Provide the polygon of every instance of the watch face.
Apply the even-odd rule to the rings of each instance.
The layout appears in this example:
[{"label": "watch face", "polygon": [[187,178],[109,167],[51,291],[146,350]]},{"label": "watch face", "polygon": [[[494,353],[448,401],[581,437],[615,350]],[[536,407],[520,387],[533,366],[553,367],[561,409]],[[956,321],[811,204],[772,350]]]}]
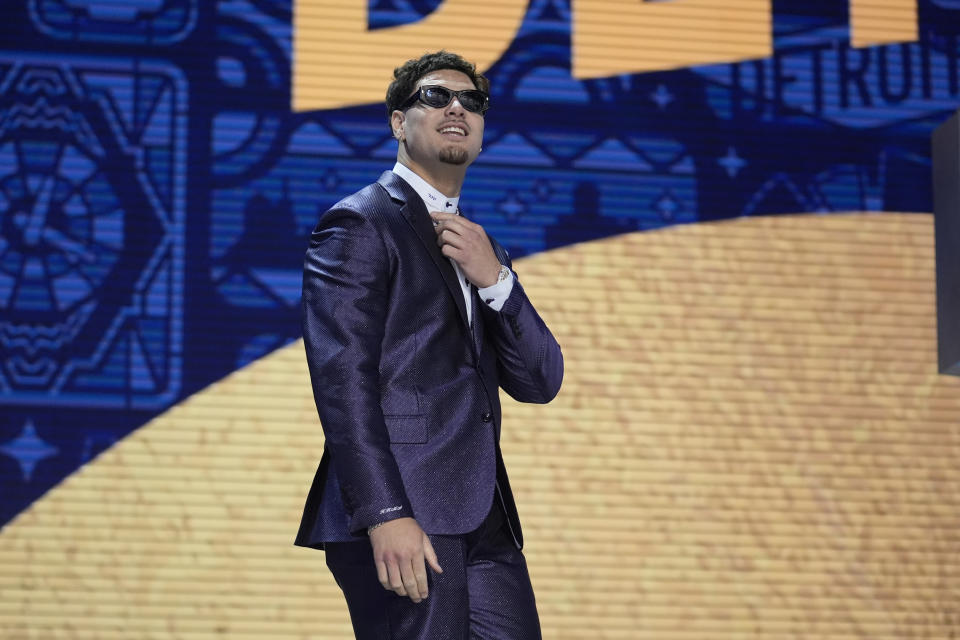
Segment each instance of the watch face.
[{"label": "watch face", "polygon": [[[101,60],[88,70],[43,64],[21,55],[14,65],[0,68],[4,91],[0,96],[0,351],[0,395],[13,402],[36,402],[40,396],[47,404],[110,403],[110,392],[118,393],[129,407],[136,387],[130,354],[153,365],[147,373],[169,381],[171,372],[163,357],[147,340],[169,337],[169,307],[163,297],[172,294],[168,281],[162,293],[155,283],[158,269],[169,269],[169,224],[170,210],[164,206],[164,194],[154,189],[144,158],[162,168],[163,156],[150,146],[162,133],[159,120],[170,118],[170,111],[125,115],[126,106],[103,87],[140,82],[127,71],[108,69]],[[163,85],[154,80],[156,103],[163,103]],[[127,129],[140,118],[140,130]]]}]

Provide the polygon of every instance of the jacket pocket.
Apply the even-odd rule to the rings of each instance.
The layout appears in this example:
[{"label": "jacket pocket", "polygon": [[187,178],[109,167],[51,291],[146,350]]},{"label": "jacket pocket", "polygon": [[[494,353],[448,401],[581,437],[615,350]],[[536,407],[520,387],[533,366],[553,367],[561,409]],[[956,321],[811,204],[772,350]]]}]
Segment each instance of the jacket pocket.
[{"label": "jacket pocket", "polygon": [[391,443],[404,444],[419,444],[426,443],[428,439],[427,421],[425,416],[421,415],[385,415],[384,419]]}]

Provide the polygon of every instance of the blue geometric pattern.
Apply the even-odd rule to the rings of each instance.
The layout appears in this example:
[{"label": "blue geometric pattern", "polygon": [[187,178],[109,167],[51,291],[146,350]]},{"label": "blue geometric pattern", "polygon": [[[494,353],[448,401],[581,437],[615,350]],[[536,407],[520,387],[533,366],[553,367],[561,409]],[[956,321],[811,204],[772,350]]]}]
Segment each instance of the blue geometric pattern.
[{"label": "blue geometric pattern", "polygon": [[[289,0],[23,0],[7,3],[0,33],[0,414],[0,525],[49,488],[164,409],[245,364],[299,337],[300,262],[310,230],[323,210],[391,167],[397,150],[380,104],[301,113],[290,113],[292,7]],[[769,58],[677,70],[582,80],[571,76],[571,13],[569,0],[534,0],[508,49],[487,73],[493,87],[483,152],[469,173],[460,207],[517,256],[625,232],[748,215],[858,210],[930,211],[930,131],[960,105],[960,1],[920,0],[918,41],[857,49],[850,45],[848,3],[772,0],[774,52]],[[368,0],[370,30],[412,23],[434,12],[440,0]]]},{"label": "blue geometric pattern", "polygon": [[6,404],[154,408],[167,407],[179,391],[182,281],[184,207],[183,154],[186,91],[181,74],[169,64],[141,61],[72,58],[69,65],[51,65],[50,57],[21,55],[6,61],[0,104],[0,213],[4,231],[0,254],[0,346],[6,355],[0,366],[0,397]]},{"label": "blue geometric pattern", "polygon": [[199,8],[199,0],[29,0],[30,15],[33,26],[49,37],[60,40],[124,44],[170,45],[184,40],[196,25]]}]

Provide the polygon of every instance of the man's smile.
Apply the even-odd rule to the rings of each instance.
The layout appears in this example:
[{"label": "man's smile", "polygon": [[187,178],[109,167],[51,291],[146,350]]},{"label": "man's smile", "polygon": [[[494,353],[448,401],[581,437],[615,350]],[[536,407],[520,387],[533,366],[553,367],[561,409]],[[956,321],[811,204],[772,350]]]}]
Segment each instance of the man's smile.
[{"label": "man's smile", "polygon": [[438,130],[443,137],[454,138],[462,138],[468,136],[469,134],[468,130],[464,124],[457,123],[459,124],[447,124],[443,126]]}]

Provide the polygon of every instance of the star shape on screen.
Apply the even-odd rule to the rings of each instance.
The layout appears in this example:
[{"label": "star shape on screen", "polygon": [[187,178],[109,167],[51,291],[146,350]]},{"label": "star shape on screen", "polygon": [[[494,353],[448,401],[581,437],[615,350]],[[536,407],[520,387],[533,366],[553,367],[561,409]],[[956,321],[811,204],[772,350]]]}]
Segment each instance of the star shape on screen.
[{"label": "star shape on screen", "polygon": [[29,483],[36,464],[44,459],[55,455],[59,452],[58,448],[49,444],[37,435],[32,419],[27,421],[18,436],[0,446],[0,451],[16,460],[20,466],[24,481]]},{"label": "star shape on screen", "polygon": [[675,97],[664,84],[659,84],[654,92],[650,92],[649,96],[657,105],[662,110],[666,108],[670,103],[674,101]]},{"label": "star shape on screen", "polygon": [[654,209],[658,212],[663,220],[668,222],[674,219],[680,208],[680,204],[669,189],[664,189],[659,197],[653,204]]},{"label": "star shape on screen", "polygon": [[729,177],[732,178],[736,177],[740,170],[747,165],[747,161],[738,156],[735,147],[729,146],[726,155],[718,159],[717,163],[727,171]]},{"label": "star shape on screen", "polygon": [[515,191],[510,190],[507,197],[498,202],[497,206],[501,213],[510,221],[515,221],[523,214],[527,212],[527,206],[518,196]]}]

